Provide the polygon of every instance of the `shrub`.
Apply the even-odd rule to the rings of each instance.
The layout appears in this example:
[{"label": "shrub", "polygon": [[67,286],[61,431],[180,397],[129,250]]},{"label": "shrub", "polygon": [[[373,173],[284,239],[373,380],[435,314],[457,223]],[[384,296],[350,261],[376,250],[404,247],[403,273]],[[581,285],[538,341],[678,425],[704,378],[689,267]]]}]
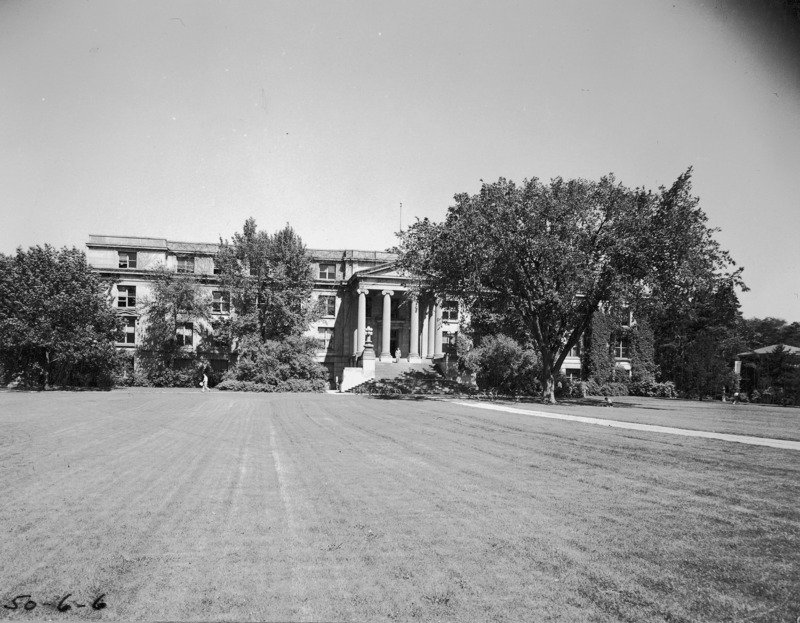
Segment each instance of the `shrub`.
[{"label": "shrub", "polygon": [[216,386],[217,390],[228,391],[257,392],[269,392],[274,391],[274,387],[263,384],[246,381],[242,381],[230,379],[225,379]]},{"label": "shrub", "polygon": [[600,387],[598,383],[593,379],[588,379],[590,380],[580,382],[581,396],[597,396],[601,395],[600,391]]},{"label": "shrub", "polygon": [[[319,378],[313,379],[305,379],[291,378],[283,382],[278,391],[293,392],[315,392],[317,393],[326,391],[328,387],[328,383],[326,379]],[[324,371],[327,377],[327,370]]]},{"label": "shrub", "polygon": [[584,381],[571,380],[570,378],[560,375],[557,379],[555,385],[555,393],[557,398],[569,398],[573,399],[582,398],[589,395],[595,395],[590,392],[590,382],[596,390],[597,384],[592,381],[588,382]]},{"label": "shrub", "polygon": [[629,372],[626,368],[619,364],[614,367],[613,381],[616,383],[623,384],[627,386],[631,381],[631,377]]},{"label": "shrub", "polygon": [[163,369],[151,372],[145,377],[149,386],[158,387],[195,387],[197,384],[195,380],[197,376],[193,370]]},{"label": "shrub", "polygon": [[539,376],[539,361],[535,352],[524,348],[512,338],[504,335],[485,336],[479,346],[470,351],[466,356],[465,369],[475,371],[478,387],[482,390],[514,395],[519,394],[533,395],[540,391]]},{"label": "shrub", "polygon": [[293,336],[280,341],[270,341],[262,342],[256,338],[245,338],[240,348],[237,363],[223,375],[223,382],[216,387],[228,390],[240,386],[228,384],[222,387],[228,381],[238,381],[250,383],[256,386],[265,386],[272,389],[244,389],[244,385],[239,391],[256,391],[323,392],[327,387],[328,370],[316,361],[317,342],[314,338]]},{"label": "shrub", "polygon": [[153,383],[149,379],[147,374],[141,371],[136,371],[133,375],[131,385],[137,387],[153,387]]},{"label": "shrub", "polygon": [[627,386],[621,383],[612,382],[603,384],[599,389],[599,395],[606,396],[624,396],[628,395],[628,390]]},{"label": "shrub", "polygon": [[216,386],[216,389],[224,391],[263,392],[321,392],[327,390],[327,382],[319,379],[313,380],[293,379],[275,384],[269,384],[229,379],[225,379]]},{"label": "shrub", "polygon": [[661,383],[655,381],[651,379],[636,381],[629,384],[628,389],[630,395],[649,397],[653,397],[674,398],[678,395],[673,382],[669,381]]}]

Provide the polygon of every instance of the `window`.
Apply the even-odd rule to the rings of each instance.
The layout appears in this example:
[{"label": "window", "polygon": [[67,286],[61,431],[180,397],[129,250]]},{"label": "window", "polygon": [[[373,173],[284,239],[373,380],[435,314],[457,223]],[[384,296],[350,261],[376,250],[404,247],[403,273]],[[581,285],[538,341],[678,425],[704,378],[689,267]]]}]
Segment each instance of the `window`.
[{"label": "window", "polygon": [[580,357],[581,353],[581,346],[580,341],[572,347],[569,352],[567,356],[570,357]]},{"label": "window", "polygon": [[580,381],[580,369],[570,368],[564,369],[564,376],[572,382]]},{"label": "window", "polygon": [[214,260],[213,265],[213,274],[216,275],[220,275],[222,272],[221,267]]},{"label": "window", "polygon": [[137,252],[119,252],[119,268],[132,269],[137,268]]},{"label": "window", "polygon": [[631,311],[629,306],[624,306],[619,309],[618,314],[617,313],[619,324],[623,327],[629,327],[631,319]]},{"label": "window", "polygon": [[117,302],[117,307],[122,308],[132,308],[136,306],[136,286],[117,286],[118,293]]},{"label": "window", "polygon": [[127,344],[135,345],[135,337],[136,317],[123,317],[124,326],[123,331],[124,329],[123,337],[120,343]]},{"label": "window", "polygon": [[229,313],[230,309],[230,297],[228,292],[220,291],[212,291],[212,313]]},{"label": "window", "polygon": [[336,268],[335,264],[319,264],[319,279],[332,280],[336,278]]},{"label": "window", "polygon": [[176,338],[179,346],[193,346],[193,323],[188,322],[186,323],[179,323],[177,327]]},{"label": "window", "polygon": [[321,349],[327,350],[333,345],[334,335],[334,328],[330,327],[318,327],[318,337]]},{"label": "window", "polygon": [[621,358],[625,359],[629,358],[630,349],[629,346],[629,340],[628,336],[621,336],[615,341],[614,350],[614,354],[616,358]]},{"label": "window", "polygon": [[193,274],[195,270],[194,265],[194,256],[178,256],[177,261],[177,272],[182,273]]},{"label": "window", "polygon": [[445,321],[458,321],[458,301],[445,301],[443,305],[442,312],[442,319]]},{"label": "window", "polygon": [[323,295],[319,297],[320,305],[321,303],[322,314],[325,316],[335,316],[335,311],[336,297],[332,295]]}]

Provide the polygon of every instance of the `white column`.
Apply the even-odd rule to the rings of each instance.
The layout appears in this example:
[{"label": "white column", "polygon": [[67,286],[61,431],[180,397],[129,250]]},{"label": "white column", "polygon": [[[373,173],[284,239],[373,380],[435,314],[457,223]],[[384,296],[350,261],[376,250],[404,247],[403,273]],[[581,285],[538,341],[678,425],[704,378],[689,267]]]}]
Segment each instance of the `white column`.
[{"label": "white column", "polygon": [[413,297],[410,302],[410,321],[408,362],[420,362],[419,343],[419,303],[416,297]]},{"label": "white column", "polygon": [[431,300],[428,304],[428,311],[427,315],[428,323],[428,334],[427,357],[432,359],[434,357],[435,349],[435,336],[436,330],[435,307],[435,302]]},{"label": "white column", "polygon": [[357,330],[357,355],[361,354],[364,348],[365,341],[366,321],[366,296],[369,291],[365,289],[357,289],[358,301]]},{"label": "white column", "polygon": [[429,328],[427,308],[427,303],[422,303],[420,306],[420,313],[422,318],[422,322],[420,346],[420,355],[423,360],[428,356],[428,334]]},{"label": "white column", "polygon": [[383,305],[382,332],[382,345],[380,357],[381,361],[392,361],[392,356],[390,349],[391,323],[391,296],[395,293],[390,290],[386,290],[381,292],[384,298]]},{"label": "white column", "polygon": [[435,305],[434,318],[435,325],[434,334],[434,348],[433,359],[442,359],[444,355],[443,352],[443,336],[442,301],[437,300]]}]

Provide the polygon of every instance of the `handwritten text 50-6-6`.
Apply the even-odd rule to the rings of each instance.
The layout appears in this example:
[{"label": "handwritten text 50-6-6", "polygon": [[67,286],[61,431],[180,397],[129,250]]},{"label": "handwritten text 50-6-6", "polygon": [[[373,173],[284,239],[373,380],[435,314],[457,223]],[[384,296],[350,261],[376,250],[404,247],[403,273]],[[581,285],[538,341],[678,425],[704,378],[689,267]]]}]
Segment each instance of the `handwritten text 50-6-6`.
[{"label": "handwritten text 50-6-6", "polygon": [[[57,603],[53,602],[41,602],[41,606],[49,606],[54,608],[59,612],[66,612],[72,610],[73,607],[78,608],[90,607],[95,610],[101,610],[108,607],[104,600],[105,593],[101,594],[88,605],[84,603],[80,603],[76,600],[69,600],[73,593],[67,593]],[[9,603],[2,606],[9,610],[19,610],[32,611],[38,606],[37,602],[33,600],[31,594],[21,594],[10,599]]]}]

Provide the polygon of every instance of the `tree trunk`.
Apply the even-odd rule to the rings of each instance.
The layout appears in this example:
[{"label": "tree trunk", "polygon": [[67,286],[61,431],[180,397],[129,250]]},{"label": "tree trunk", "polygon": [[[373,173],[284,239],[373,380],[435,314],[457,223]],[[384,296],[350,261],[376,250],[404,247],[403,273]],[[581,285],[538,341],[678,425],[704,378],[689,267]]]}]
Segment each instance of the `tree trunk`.
[{"label": "tree trunk", "polygon": [[545,380],[545,387],[543,393],[543,398],[544,402],[552,404],[556,404],[556,400],[554,395],[554,391],[555,387],[554,378],[551,373]]},{"label": "tree trunk", "polygon": [[542,397],[544,402],[554,404],[556,403],[554,392],[555,386],[552,360],[548,354],[543,353],[542,362],[542,370],[543,392]]},{"label": "tree trunk", "polygon": [[44,389],[49,389],[50,371],[50,354],[49,350],[45,350],[45,356],[46,364],[43,373],[43,385]]}]

